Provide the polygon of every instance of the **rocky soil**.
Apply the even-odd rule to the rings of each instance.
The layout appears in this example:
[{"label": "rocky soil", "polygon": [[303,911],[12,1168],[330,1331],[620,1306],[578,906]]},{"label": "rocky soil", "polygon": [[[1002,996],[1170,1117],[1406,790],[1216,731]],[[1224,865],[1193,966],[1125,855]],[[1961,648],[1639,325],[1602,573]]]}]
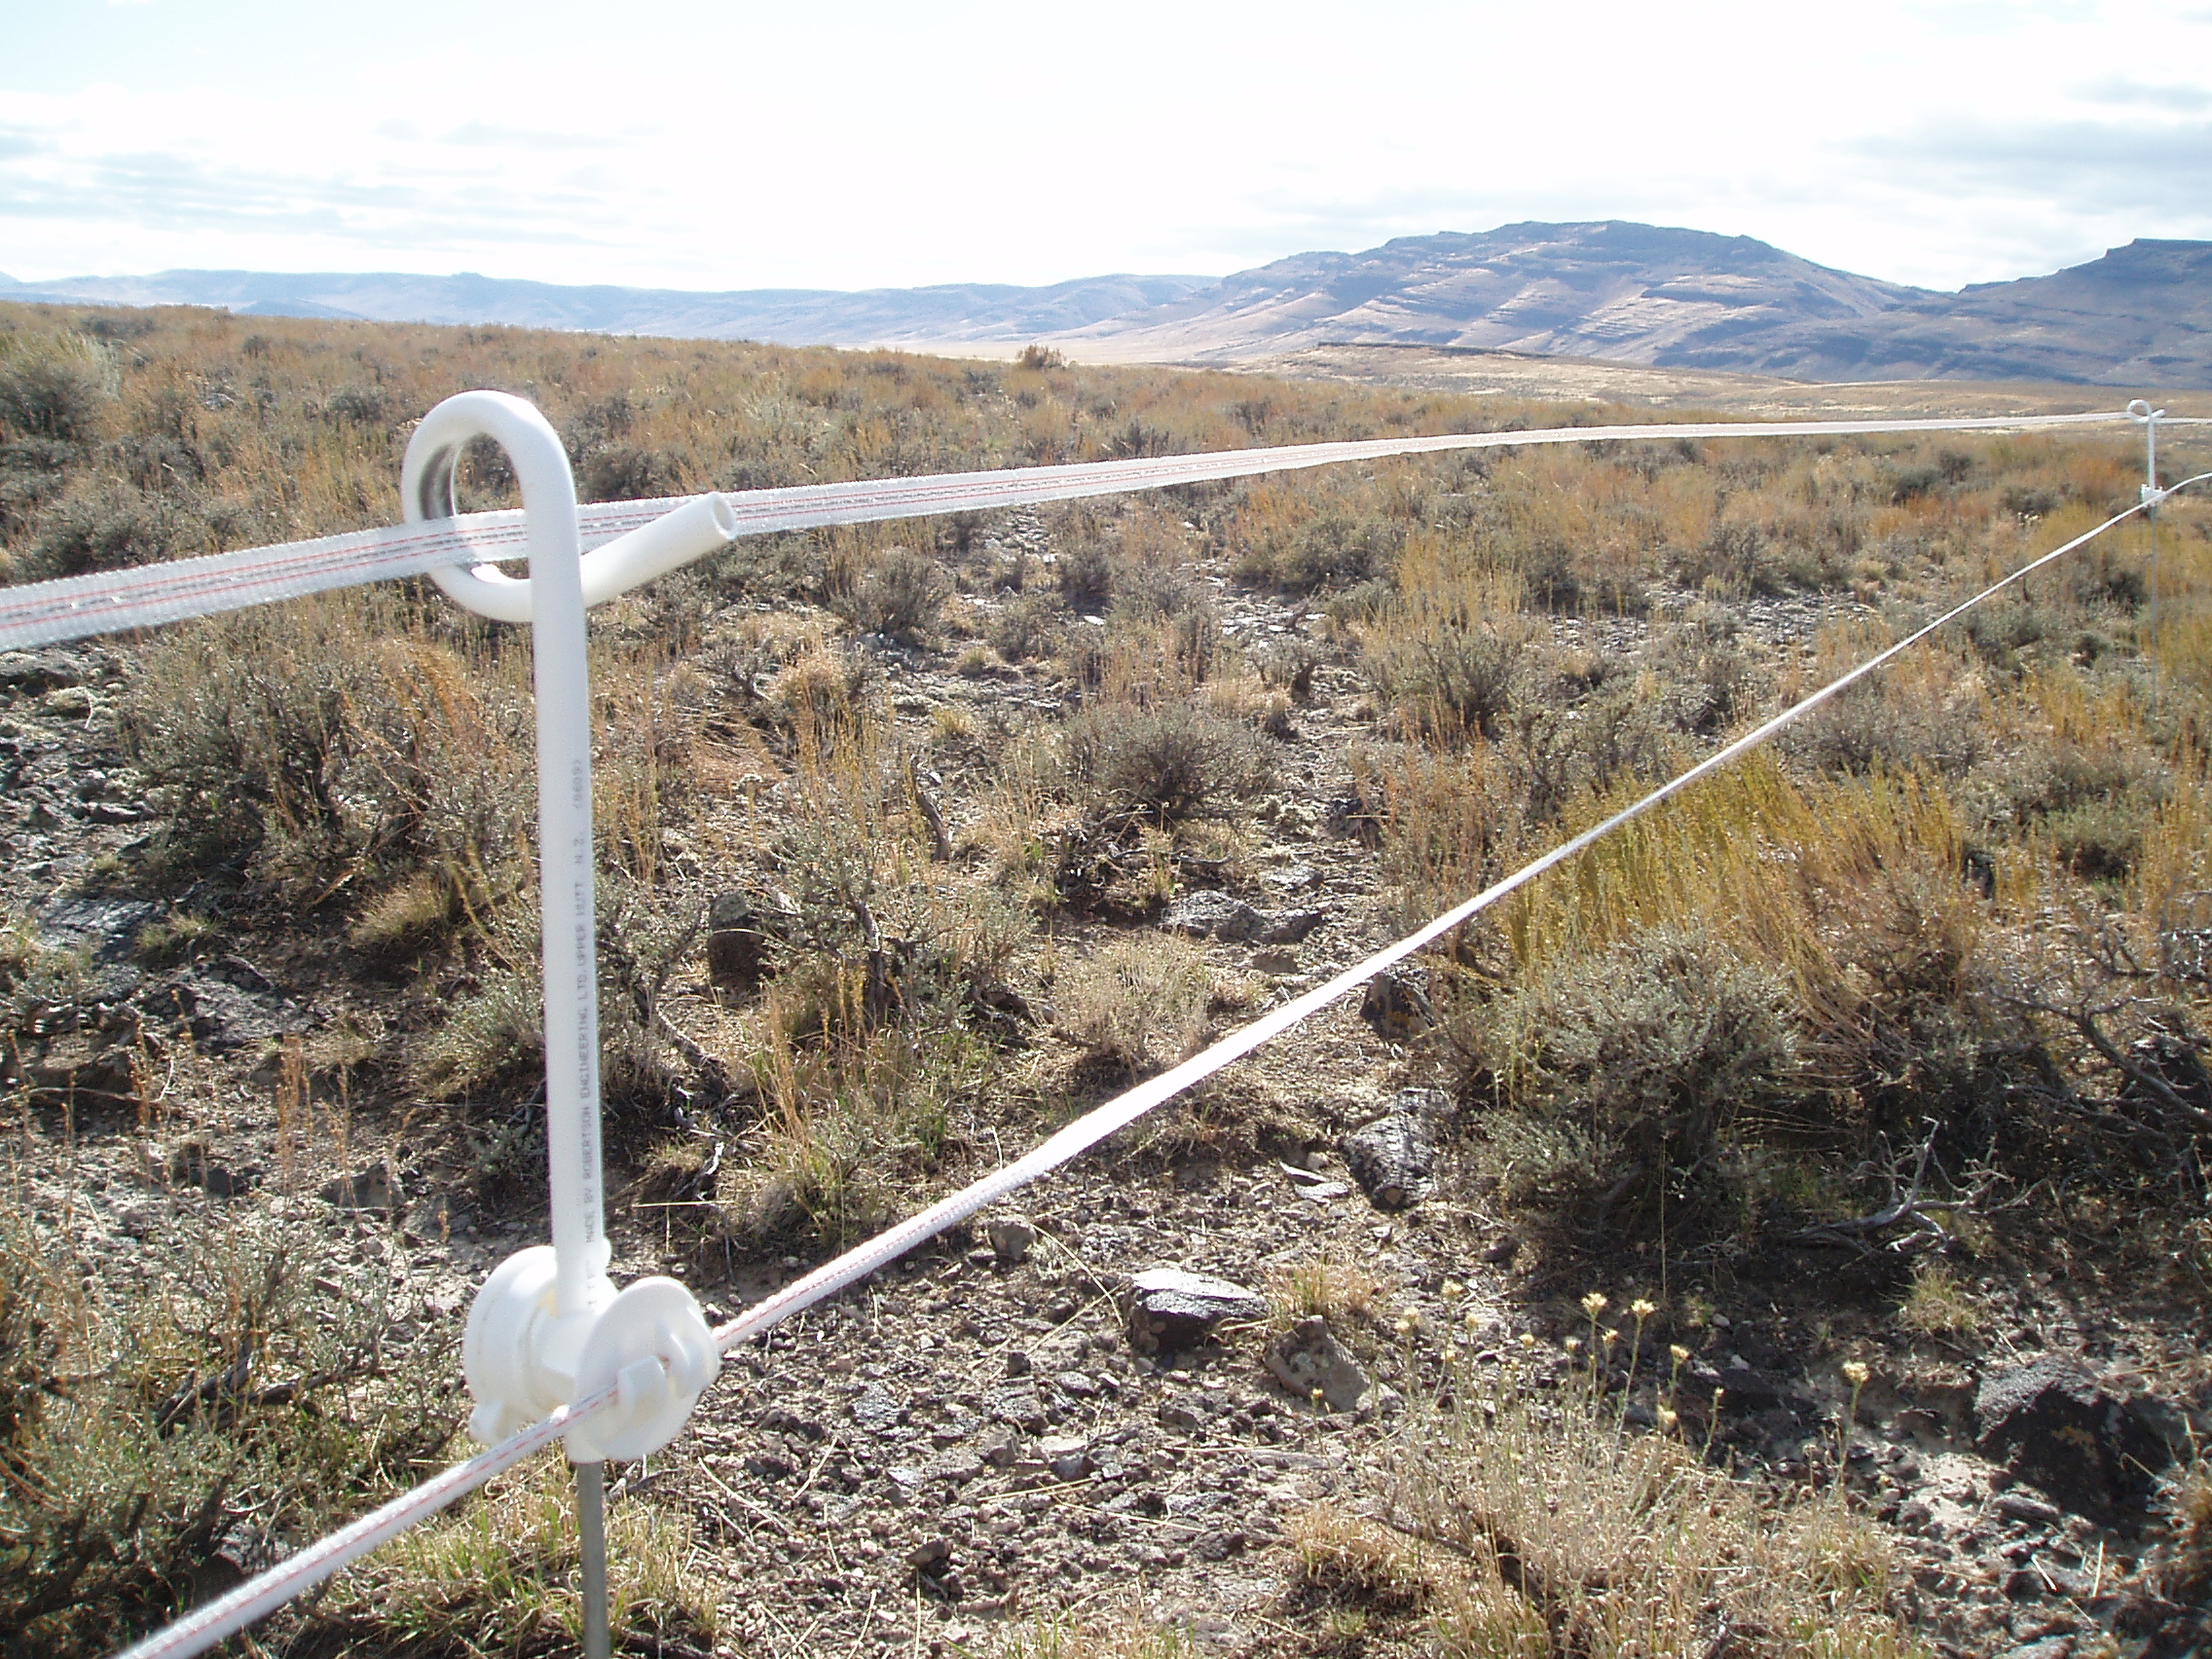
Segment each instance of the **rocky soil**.
[{"label": "rocky soil", "polygon": [[[722,1588],[727,1651],[820,1655],[979,1651],[1060,1616],[1173,1623],[1209,1653],[1315,1652],[1327,1646],[1310,1608],[1293,1594],[1289,1527],[1311,1504],[1373,1507],[1399,1441],[1443,1393],[1507,1371],[1539,1388],[1564,1379],[1583,1292],[1626,1287],[1568,1281],[1484,1203],[1456,1109],[1409,1016],[1385,999],[1342,1004],[1100,1154],[733,1356],[685,1437],[623,1476],[616,1498],[681,1507]],[[109,891],[149,828],[142,790],[116,746],[112,710],[131,664],[128,646],[98,645],[0,657],[0,900],[83,955],[80,975],[23,1014],[10,1056],[12,1178],[100,1272],[161,1284],[189,1241],[260,1213],[281,1221],[329,1299],[383,1301],[390,1349],[456,1350],[470,1293],[504,1254],[542,1235],[542,1217],[486,1197],[462,1128],[409,1101],[365,1099],[322,1125],[305,1162],[286,1150],[282,1040],[338,1045],[398,992],[358,981],[322,936],[258,919],[173,966],[150,966],[137,939],[168,907]],[[1916,1339],[1893,1319],[1896,1277],[1845,1251],[1804,1248],[1650,1324],[1637,1376],[1661,1375],[1669,1343],[1690,1347],[1682,1424],[1756,1483],[1827,1485],[1840,1477],[1895,1537],[1924,1635],[1937,1652],[1983,1655],[2181,1653],[2185,1613],[2150,1603],[2138,1580],[2146,1498],[2191,1435],[2212,1433],[2212,1379],[2195,1331],[2046,1268],[1975,1280],[1981,1335]],[[1345,745],[1373,726],[1362,683],[1326,667],[1279,754],[1277,791],[1234,891],[1186,893],[1162,921],[1201,940],[1214,967],[1252,985],[1254,1014],[1395,937],[1372,856],[1327,810],[1348,791]],[[723,1316],[813,1263],[794,1254],[686,1244],[669,1209],[617,1204],[615,1278],[675,1271]],[[899,719],[923,723],[948,704],[1057,697],[1043,677],[961,678],[949,653],[876,647]],[[1832,601],[1773,600],[1742,607],[1739,621],[1771,666],[1806,652]],[[1224,624],[1244,639],[1310,633],[1316,622],[1293,604],[1234,591],[1216,571]],[[968,1162],[978,1169],[1031,1141],[1033,1121],[963,1124]],[[718,1006],[700,959],[666,1005],[677,1026],[711,1033]],[[1586,643],[1611,653],[1640,645],[1646,623],[1622,618]],[[1328,1308],[1318,1326],[1297,1307],[1302,1267]],[[1018,516],[994,532],[1011,550],[1040,534]],[[963,779],[944,791],[956,833]],[[1150,1279],[1166,1269],[1226,1283]],[[1647,1382],[1630,1420],[1652,1420]]]}]

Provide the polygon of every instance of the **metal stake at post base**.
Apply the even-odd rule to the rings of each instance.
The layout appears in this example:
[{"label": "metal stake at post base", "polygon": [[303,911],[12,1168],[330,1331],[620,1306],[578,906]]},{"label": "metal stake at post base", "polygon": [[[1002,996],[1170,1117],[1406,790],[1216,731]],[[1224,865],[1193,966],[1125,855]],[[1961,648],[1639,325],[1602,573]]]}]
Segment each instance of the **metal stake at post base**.
[{"label": "metal stake at post base", "polygon": [[[470,1432],[489,1444],[588,1393],[616,1384],[616,1404],[568,1434],[568,1453],[577,1467],[586,1651],[608,1653],[603,1460],[645,1456],[672,1439],[719,1370],[720,1354],[695,1299],[676,1280],[651,1276],[618,1292],[607,1272],[611,1251],[604,1231],[585,574],[571,471],[560,439],[536,408],[508,394],[475,390],[447,399],[425,415],[409,443],[402,475],[403,508],[410,523],[454,516],[453,480],[464,445],[480,435],[494,438],[508,454],[523,497],[530,575],[527,584],[489,571],[432,572],[432,579],[466,608],[533,626],[551,1243],[520,1251],[497,1268],[472,1304],[463,1341],[464,1375],[476,1403]],[[711,539],[721,527],[711,515],[682,532]]]}]

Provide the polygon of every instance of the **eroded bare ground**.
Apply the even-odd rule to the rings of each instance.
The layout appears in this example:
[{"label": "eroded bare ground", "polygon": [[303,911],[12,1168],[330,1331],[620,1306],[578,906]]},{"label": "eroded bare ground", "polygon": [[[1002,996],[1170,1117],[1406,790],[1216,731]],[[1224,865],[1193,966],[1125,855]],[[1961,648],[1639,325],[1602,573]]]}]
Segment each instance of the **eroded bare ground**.
[{"label": "eroded bare ground", "polygon": [[[1452,1408],[1511,1392],[1553,1398],[1589,1366],[1561,1344],[1630,1327],[1625,1285],[1563,1275],[1491,1211],[1445,1132],[1433,1190],[1403,1209],[1382,1208],[1350,1178],[1343,1137],[1442,1074],[1444,1057],[1389,1018],[1343,1002],[1145,1126],[1025,1197],[1033,1242],[977,1222],[735,1356],[686,1436],[620,1480],[616,1500],[684,1515],[722,1615],[718,1651],[821,1656],[987,1650],[1134,1613],[1219,1653],[1346,1653],[1427,1645],[1417,1602],[1374,1595],[1355,1618],[1314,1590],[1290,1538],[1316,1503],[1390,1515],[1393,1475]],[[101,876],[149,828],[111,723],[130,650],[91,645],[8,660],[0,898],[85,952],[86,972],[20,1039],[12,1175],[34,1212],[107,1272],[178,1286],[190,1256],[275,1222],[333,1327],[372,1307],[379,1352],[434,1380],[414,1410],[429,1425],[463,1415],[451,1381],[469,1293],[505,1253],[543,1235],[542,1204],[489,1143],[529,1136],[530,1101],[467,1126],[395,1099],[344,1103],[320,1078],[344,1075],[343,1051],[405,1001],[320,939],[262,919],[213,951],[149,967],[140,931],[166,907],[102,894]],[[1675,1412],[1677,1434],[1770,1495],[1845,1484],[1898,1549],[1918,1632],[1945,1652],[2104,1652],[2144,1545],[2129,1516],[2084,1514],[1975,1449],[1975,1390],[2040,1355],[2085,1362],[2116,1437],[2205,1419],[2206,1377],[2196,1333],[2167,1311],[2037,1273],[1984,1291],[1983,1333],[1913,1338],[1889,1319],[1897,1279],[1881,1253],[1777,1244],[1695,1305],[1678,1301],[1605,1353],[1635,1423]],[[1300,942],[1204,942],[1220,1031],[1395,938],[1401,920],[1344,803],[1355,795],[1346,746],[1376,728],[1368,688],[1348,668],[1324,666],[1276,737],[1275,781],[1242,850],[1212,872],[1220,889],[1270,913],[1318,912]],[[699,1155],[669,1172],[617,1172],[615,1277],[676,1271],[723,1315],[822,1257],[821,1245],[698,1225],[761,1110],[737,1099],[673,1110]],[[930,1186],[1007,1158],[1120,1081],[1053,1032],[1050,990],[1027,965],[1029,1088],[949,1127]],[[1058,703],[1046,670],[957,674],[951,652],[866,640],[896,721],[919,734],[964,708],[987,730],[994,706]],[[1128,1307],[1131,1275],[1164,1266],[1214,1275],[1272,1297],[1271,1316],[1231,1318],[1204,1340],[1140,1352]],[[1335,1400],[1286,1388],[1266,1358],[1299,1311],[1323,1311],[1372,1386]],[[1739,604],[1750,648],[1777,672],[1855,602],[1833,595]],[[741,1031],[696,953],[681,966],[662,1007],[675,1026],[714,1051]],[[1225,628],[1250,639],[1310,636],[1320,621],[1296,602],[1239,590],[1211,568]],[[992,756],[977,743],[939,782],[954,843],[987,804]],[[259,1567],[273,1547],[264,1518],[240,1516],[222,1545],[231,1569]],[[986,546],[1042,548],[1042,526],[1020,517],[985,527]],[[1633,650],[1646,621],[1553,623]],[[1109,924],[1057,923],[1054,949],[1080,956]],[[1750,389],[1720,407],[1808,408]],[[1603,1320],[1579,1305],[1587,1291],[1611,1293]]]},{"label": "eroded bare ground", "polygon": [[2160,407],[2175,415],[2212,415],[2212,392],[1958,381],[1821,384],[1717,371],[1703,371],[1509,352],[1347,345],[1319,347],[1240,365],[1249,371],[1296,379],[1339,380],[1459,394],[1620,401],[1668,410],[1705,410],[1741,417],[1857,419],[2070,413],[2120,409],[2138,396],[2156,396]]}]

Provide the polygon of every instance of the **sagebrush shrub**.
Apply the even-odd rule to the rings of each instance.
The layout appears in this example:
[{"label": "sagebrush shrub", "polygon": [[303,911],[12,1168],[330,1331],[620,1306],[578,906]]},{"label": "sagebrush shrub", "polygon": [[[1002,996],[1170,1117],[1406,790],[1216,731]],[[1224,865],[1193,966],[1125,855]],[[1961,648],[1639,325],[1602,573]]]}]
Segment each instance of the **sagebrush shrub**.
[{"label": "sagebrush shrub", "polygon": [[117,371],[112,357],[103,347],[80,335],[58,335],[42,338],[0,337],[0,425],[25,436],[81,445],[95,437],[117,391]]},{"label": "sagebrush shrub", "polygon": [[1064,738],[1070,772],[1096,793],[1106,810],[1166,825],[1226,814],[1263,790],[1272,770],[1264,743],[1252,729],[1187,702],[1148,708],[1094,704],[1069,721]]},{"label": "sagebrush shrub", "polygon": [[1787,988],[1772,973],[1697,928],[1666,926],[1645,930],[1601,955],[1562,964],[1519,993],[1463,1014],[1461,1036],[1479,1081],[1493,1089],[1508,1117],[1493,1130],[1509,1191],[1536,1210],[1638,1232],[1655,1229],[1669,1201],[1689,1212],[1677,1218],[1684,1229],[1727,1220],[1741,1198],[1746,1131],[1802,1088],[1798,1036]]},{"label": "sagebrush shrub", "polygon": [[858,631],[899,638],[916,637],[932,629],[953,585],[937,562],[905,548],[892,547],[871,564],[847,579],[830,597],[831,608]]}]

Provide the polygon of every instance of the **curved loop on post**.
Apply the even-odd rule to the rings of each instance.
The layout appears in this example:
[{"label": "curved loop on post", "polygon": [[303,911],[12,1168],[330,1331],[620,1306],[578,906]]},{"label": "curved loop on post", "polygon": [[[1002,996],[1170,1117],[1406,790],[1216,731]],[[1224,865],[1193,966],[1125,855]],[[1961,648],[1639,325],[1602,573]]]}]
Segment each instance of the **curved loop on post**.
[{"label": "curved loop on post", "polygon": [[[504,450],[513,465],[528,517],[531,555],[581,556],[573,481],[561,440],[539,411],[523,399],[496,391],[474,390],[450,397],[433,408],[417,426],[406,451],[401,479],[403,517],[411,524],[457,516],[453,485],[461,455],[470,439],[489,435]],[[533,612],[530,583],[486,565],[467,570],[434,569],[427,573],[461,607],[497,621],[530,622]],[[538,544],[541,535],[566,542],[566,547]]]},{"label": "curved loop on post", "polygon": [[[534,491],[523,453],[551,445],[560,456],[559,477],[568,494],[568,520],[575,521],[573,486],[558,437],[534,406],[505,394],[478,391],[448,398],[424,419],[409,446],[402,475],[403,511],[409,523],[457,516],[452,487],[462,449],[473,436],[489,435],[501,444],[514,463],[527,508],[545,488]],[[584,603],[588,608],[714,551],[737,537],[739,522],[726,497],[711,492],[580,557]],[[428,575],[457,605],[493,620],[527,624],[535,618],[531,579],[512,576],[489,563],[467,568],[432,568]],[[529,419],[517,426],[517,409]]]}]

